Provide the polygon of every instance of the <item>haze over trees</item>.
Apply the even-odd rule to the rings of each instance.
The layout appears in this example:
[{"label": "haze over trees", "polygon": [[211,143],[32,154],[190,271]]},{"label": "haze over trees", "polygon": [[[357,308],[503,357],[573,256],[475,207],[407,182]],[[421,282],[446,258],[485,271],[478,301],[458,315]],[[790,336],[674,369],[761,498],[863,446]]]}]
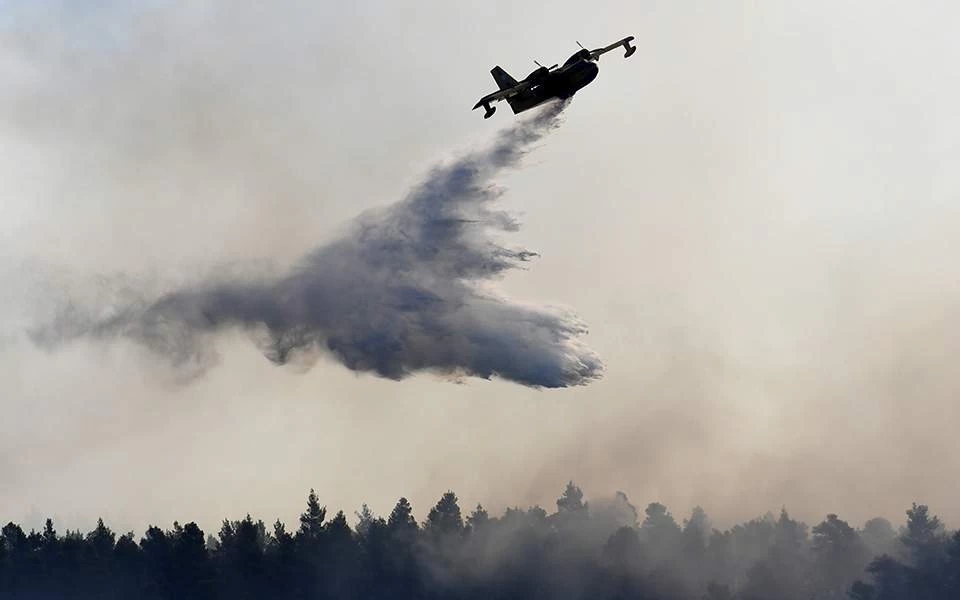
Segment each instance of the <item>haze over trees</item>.
[{"label": "haze over trees", "polygon": [[694,507],[686,517],[676,518],[666,506],[655,502],[639,511],[623,493],[587,503],[581,490],[570,481],[551,513],[540,507],[511,508],[493,517],[480,505],[466,513],[452,490],[444,493],[419,524],[408,501],[401,497],[387,517],[376,516],[365,504],[351,520],[341,511],[331,516],[313,489],[294,530],[278,520],[271,525],[247,515],[240,520],[224,520],[218,532],[207,534],[194,523],[173,523],[170,529],[151,526],[140,536],[116,533],[100,519],[92,532],[58,531],[50,519],[41,531],[27,531],[10,522],[0,531],[0,599],[211,599],[218,598],[511,599],[515,598],[693,600],[906,600],[960,599],[960,532],[949,532],[925,505],[913,504],[899,530],[884,518],[871,519],[858,528],[832,513],[812,527],[791,518],[786,508],[719,531],[702,508]]}]

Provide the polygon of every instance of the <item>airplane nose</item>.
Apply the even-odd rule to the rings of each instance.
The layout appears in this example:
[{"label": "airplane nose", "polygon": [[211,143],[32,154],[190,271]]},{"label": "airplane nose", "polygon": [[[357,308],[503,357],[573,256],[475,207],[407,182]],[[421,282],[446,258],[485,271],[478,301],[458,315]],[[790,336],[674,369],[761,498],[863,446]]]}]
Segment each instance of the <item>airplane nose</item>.
[{"label": "airplane nose", "polygon": [[583,85],[586,85],[593,81],[598,75],[599,69],[597,65],[591,62],[592,63],[587,63],[587,68],[582,76]]}]

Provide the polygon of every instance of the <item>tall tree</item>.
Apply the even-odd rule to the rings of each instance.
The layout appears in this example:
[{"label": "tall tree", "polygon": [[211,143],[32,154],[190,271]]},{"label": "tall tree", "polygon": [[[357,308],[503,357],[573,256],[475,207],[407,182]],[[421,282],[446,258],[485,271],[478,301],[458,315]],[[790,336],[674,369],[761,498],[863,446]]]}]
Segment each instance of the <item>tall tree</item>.
[{"label": "tall tree", "polygon": [[463,522],[457,497],[453,491],[447,491],[429,512],[424,528],[428,533],[436,535],[448,535],[461,533],[463,529]]},{"label": "tall tree", "polygon": [[58,541],[57,533],[54,527],[52,519],[48,518],[47,517],[42,535],[43,541],[43,548],[48,551],[55,549]]},{"label": "tall tree", "polygon": [[114,580],[115,597],[120,598],[140,597],[146,599],[152,597],[146,591],[145,587],[146,575],[143,563],[143,556],[140,548],[134,540],[132,531],[118,537],[114,550],[114,561],[116,572]]},{"label": "tall tree", "polygon": [[755,564],[748,570],[746,583],[742,595],[744,600],[761,600],[769,598],[777,598],[781,600],[803,600],[810,596],[808,538],[806,526],[802,523],[792,519],[784,508],[775,524],[773,541],[766,558]]},{"label": "tall tree", "polygon": [[140,542],[146,574],[144,580],[144,590],[147,597],[154,598],[169,597],[173,590],[174,586],[173,578],[172,545],[171,541],[163,530],[158,527],[149,526]]},{"label": "tall tree", "polygon": [[319,540],[323,532],[323,525],[326,515],[326,507],[320,505],[319,501],[314,489],[311,489],[308,496],[306,511],[300,515],[300,528],[298,533],[298,537],[302,537],[310,541]]},{"label": "tall tree", "polygon": [[363,503],[360,511],[355,513],[358,520],[355,528],[357,535],[362,538],[366,536],[370,528],[377,517],[375,515],[366,503]]},{"label": "tall tree", "polygon": [[835,514],[828,514],[826,519],[812,529],[813,576],[812,581],[815,598],[827,600],[845,598],[852,583],[862,576],[868,561],[868,553],[856,530]]},{"label": "tall tree", "polygon": [[214,572],[207,553],[204,533],[193,521],[183,526],[174,538],[171,553],[171,563],[173,575],[172,586],[177,597],[202,599],[214,597]]},{"label": "tall tree", "polygon": [[266,589],[268,597],[277,598],[293,598],[300,582],[298,577],[302,569],[294,538],[286,529],[285,525],[278,519],[273,524],[273,533],[266,551],[265,560],[267,575]]},{"label": "tall tree", "polygon": [[680,554],[692,588],[698,590],[705,590],[710,574],[707,565],[707,545],[711,530],[710,521],[702,507],[697,506],[692,509],[690,518],[684,520],[681,536],[681,543]]},{"label": "tall tree", "polygon": [[478,503],[476,507],[466,519],[466,525],[469,530],[474,532],[485,528],[490,522],[490,518],[488,512],[484,509],[482,505]]},{"label": "tall tree", "polygon": [[218,556],[221,566],[221,577],[225,579],[226,594],[233,598],[260,598],[266,593],[268,584],[264,554],[267,544],[266,527],[262,520],[254,521],[248,513],[244,519],[230,523],[226,521],[221,529],[221,547]]},{"label": "tall tree", "polygon": [[557,509],[558,513],[565,514],[583,514],[588,508],[587,504],[583,500],[583,492],[573,481],[569,481],[563,493],[556,501]]},{"label": "tall tree", "polygon": [[359,579],[358,567],[359,555],[359,547],[342,511],[338,511],[334,517],[326,526],[324,557],[324,566],[328,574],[325,580],[326,596],[332,598],[351,598],[355,596]]},{"label": "tall tree", "polygon": [[645,510],[645,517],[640,527],[640,538],[650,548],[652,556],[657,560],[672,560],[679,550],[681,538],[681,529],[664,504],[654,502],[649,504]]},{"label": "tall tree", "polygon": [[913,565],[920,565],[927,561],[934,561],[942,556],[944,539],[944,528],[940,519],[936,516],[930,514],[928,506],[915,503],[906,512],[908,518],[905,530],[901,536],[901,541],[907,551],[907,555]]},{"label": "tall tree", "polygon": [[6,552],[5,570],[7,571],[6,575],[5,586],[13,597],[28,587],[32,575],[31,552],[27,536],[19,525],[10,522],[0,530],[0,541],[5,548]]},{"label": "tall tree", "polygon": [[684,520],[682,532],[682,547],[685,558],[693,564],[699,564],[703,559],[706,553],[707,543],[711,533],[711,526],[710,521],[702,507],[697,506],[692,509],[690,518]]},{"label": "tall tree", "polygon": [[409,535],[410,532],[415,532],[418,528],[416,521],[412,514],[412,508],[407,498],[401,497],[398,501],[391,513],[387,522],[388,528],[393,534]]},{"label": "tall tree", "polygon": [[419,531],[417,523],[412,514],[412,507],[406,498],[401,497],[391,512],[387,524],[388,545],[384,563],[384,586],[388,597],[415,597],[419,594],[420,584],[419,571],[415,551]]},{"label": "tall tree", "polygon": [[99,518],[96,527],[87,536],[87,543],[97,560],[106,560],[112,555],[116,541],[116,536],[104,523],[102,518]]}]

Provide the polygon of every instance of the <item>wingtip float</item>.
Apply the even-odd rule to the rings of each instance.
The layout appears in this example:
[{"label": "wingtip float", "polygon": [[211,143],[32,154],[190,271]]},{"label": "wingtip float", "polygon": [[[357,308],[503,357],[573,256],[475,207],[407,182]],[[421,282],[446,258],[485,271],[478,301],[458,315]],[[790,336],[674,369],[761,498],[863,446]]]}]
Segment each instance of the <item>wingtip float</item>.
[{"label": "wingtip float", "polygon": [[624,57],[628,58],[635,53],[637,47],[630,45],[635,37],[629,36],[603,48],[588,50],[582,47],[562,65],[554,65],[548,68],[537,63],[538,68],[521,81],[517,81],[499,66],[495,66],[490,72],[500,89],[481,98],[473,108],[474,110],[481,107],[485,108],[484,119],[490,118],[497,109],[491,104],[505,99],[515,114],[528,110],[554,99],[567,99],[597,78],[599,70],[597,63],[602,55],[621,46],[625,49]]}]

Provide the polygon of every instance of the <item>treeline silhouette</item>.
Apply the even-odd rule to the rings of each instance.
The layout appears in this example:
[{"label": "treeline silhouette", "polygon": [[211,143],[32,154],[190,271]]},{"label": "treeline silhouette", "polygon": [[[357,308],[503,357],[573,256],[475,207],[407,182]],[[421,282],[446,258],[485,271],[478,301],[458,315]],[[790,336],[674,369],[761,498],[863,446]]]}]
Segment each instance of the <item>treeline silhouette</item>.
[{"label": "treeline silhouette", "polygon": [[0,536],[0,599],[260,599],[504,599],[791,600],[795,599],[918,600],[960,599],[960,532],[949,533],[925,505],[912,505],[899,532],[884,518],[873,518],[857,530],[833,513],[812,528],[791,518],[786,509],[719,531],[699,507],[679,523],[661,503],[650,503],[641,516],[623,493],[587,504],[580,489],[570,482],[550,515],[541,507],[507,509],[501,517],[492,517],[479,505],[465,518],[454,492],[445,493],[421,523],[415,521],[410,503],[402,497],[385,520],[363,506],[352,529],[342,511],[330,518],[312,489],[296,530],[290,532],[279,520],[270,527],[250,517],[224,521],[216,535],[206,535],[195,523],[175,524],[169,531],[151,525],[138,541],[132,533],[117,536],[101,519],[93,531],[58,534],[51,519],[39,533],[8,523]]}]

